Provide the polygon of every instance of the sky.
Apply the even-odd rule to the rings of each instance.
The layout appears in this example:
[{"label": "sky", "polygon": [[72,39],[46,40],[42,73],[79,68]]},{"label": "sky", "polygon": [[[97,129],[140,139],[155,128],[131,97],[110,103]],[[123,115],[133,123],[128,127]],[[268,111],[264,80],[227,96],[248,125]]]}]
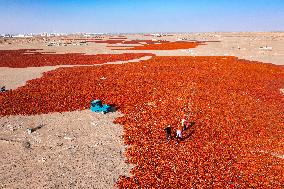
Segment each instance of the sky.
[{"label": "sky", "polygon": [[128,33],[173,32],[216,32],[261,31],[284,31],[284,0],[0,0],[0,33],[37,33],[46,32],[69,33],[81,32],[100,33]]}]

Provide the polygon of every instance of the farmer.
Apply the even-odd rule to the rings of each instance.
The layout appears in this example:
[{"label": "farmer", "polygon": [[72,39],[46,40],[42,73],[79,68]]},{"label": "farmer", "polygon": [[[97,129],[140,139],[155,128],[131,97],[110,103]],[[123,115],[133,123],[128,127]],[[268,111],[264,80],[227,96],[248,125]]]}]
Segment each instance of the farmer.
[{"label": "farmer", "polygon": [[4,85],[2,88],[1,86],[0,92],[6,92],[6,89]]},{"label": "farmer", "polygon": [[189,114],[188,115],[186,114],[184,115],[181,121],[182,129],[183,127],[182,131],[186,131],[184,130],[188,129],[189,125],[188,118],[188,116],[190,113],[189,111]]},{"label": "farmer", "polygon": [[164,129],[166,133],[166,138],[168,142],[171,138],[171,126],[169,125]]},{"label": "farmer", "polygon": [[187,125],[186,116],[185,114],[181,121],[182,131],[185,131],[187,129]]},{"label": "farmer", "polygon": [[180,140],[182,140],[182,129],[183,129],[182,125],[179,125],[177,131],[176,135],[177,141],[178,142]]}]

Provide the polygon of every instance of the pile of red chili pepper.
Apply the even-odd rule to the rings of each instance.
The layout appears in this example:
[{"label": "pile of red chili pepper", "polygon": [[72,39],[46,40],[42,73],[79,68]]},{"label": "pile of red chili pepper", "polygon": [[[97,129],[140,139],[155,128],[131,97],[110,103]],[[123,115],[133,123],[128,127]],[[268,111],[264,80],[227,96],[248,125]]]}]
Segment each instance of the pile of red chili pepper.
[{"label": "pile of red chili pepper", "polygon": [[[152,41],[154,40],[129,40],[129,41],[118,39],[114,39],[116,40],[103,40],[99,41],[93,40],[95,41],[89,40],[87,42],[103,43],[112,44],[122,44],[121,46],[107,46],[114,48],[111,50],[172,50],[185,49],[194,48],[198,46],[199,45],[204,44],[204,42],[197,42],[180,41],[172,42],[164,40]],[[143,46],[123,46],[123,44],[141,44]],[[124,47],[125,48],[120,48],[120,47]]]},{"label": "pile of red chili pepper", "polygon": [[107,63],[105,62],[124,61],[140,58],[146,56],[153,56],[153,54],[145,53],[135,53],[113,54],[107,54],[87,55],[78,53],[62,54],[50,54],[38,52],[34,51],[39,49],[24,49],[22,50],[0,50],[0,67],[11,67],[15,68],[32,67],[50,66],[61,65],[89,65]]},{"label": "pile of red chili pepper", "polygon": [[[124,40],[124,38],[109,38],[109,40],[105,40],[91,39],[86,40],[86,42],[104,43],[109,44],[144,44],[142,43],[150,44],[154,44],[167,43],[170,41],[162,40],[155,41],[151,40]],[[119,46],[107,46],[110,47],[121,47]],[[120,46],[123,47],[130,47],[128,46]],[[82,40],[84,40],[83,38]]]},{"label": "pile of red chili pepper", "polygon": [[97,40],[88,40],[85,42],[92,42],[99,43],[114,44],[122,43],[126,40],[122,39],[118,39],[112,40],[114,39],[106,40],[99,40],[95,39]]},{"label": "pile of red chili pepper", "polygon": [[171,50],[186,49],[193,48],[198,47],[196,46],[203,44],[200,42],[194,42],[180,41],[174,42],[162,41],[158,41],[160,42],[150,43],[145,44],[142,46],[134,46],[130,48],[128,47],[124,49],[112,49],[115,50]]},{"label": "pile of red chili pepper", "polygon": [[[283,158],[284,150],[284,98],[279,89],[284,88],[284,68],[275,65],[241,60],[234,57],[154,57],[150,60],[122,65],[106,65],[100,66],[61,68],[45,73],[42,78],[31,80],[24,86],[12,91],[1,94],[0,115],[29,114],[35,114],[88,109],[92,99],[102,99],[104,103],[114,104],[125,116],[118,118],[114,122],[124,125],[124,142],[131,147],[126,152],[129,162],[137,165],[133,168],[131,177],[121,177],[117,183],[118,188],[282,188],[284,183],[284,162]],[[167,125],[171,125],[174,133],[184,114],[191,113],[188,121],[192,123],[189,129],[184,132],[184,140],[177,144],[174,139],[166,143],[164,129]]]},{"label": "pile of red chili pepper", "polygon": [[166,43],[170,41],[161,40],[157,41],[149,40],[131,40],[129,41],[124,41],[123,44],[140,44],[144,43],[149,44],[162,43]]},{"label": "pile of red chili pepper", "polygon": [[123,40],[128,38],[124,36],[119,36],[117,37],[111,37],[108,39],[116,39],[114,40],[119,39],[123,39]]}]

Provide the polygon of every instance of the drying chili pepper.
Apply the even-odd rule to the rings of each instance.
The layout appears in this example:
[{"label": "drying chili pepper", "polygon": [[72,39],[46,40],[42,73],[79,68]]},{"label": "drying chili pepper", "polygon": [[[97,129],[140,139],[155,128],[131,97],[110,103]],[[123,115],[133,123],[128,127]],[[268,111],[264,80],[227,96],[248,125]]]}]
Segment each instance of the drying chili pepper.
[{"label": "drying chili pepper", "polygon": [[[235,57],[154,57],[148,61],[118,65],[106,65],[98,67],[80,67],[60,68],[43,74],[43,77],[29,81],[23,87],[1,94],[0,115],[31,114],[80,110],[89,108],[89,104],[92,99],[102,99],[104,103],[115,104],[124,116],[116,119],[115,123],[124,124],[124,143],[131,146],[125,153],[129,162],[137,165],[133,168],[131,177],[121,177],[117,183],[118,188],[253,188],[279,188],[283,187],[284,180],[283,176],[284,164],[282,157],[284,153],[284,124],[283,115],[284,107],[283,94],[278,90],[284,87],[284,68],[279,66],[244,60],[240,60]],[[175,131],[185,112],[189,111],[189,106],[192,113],[191,118],[194,125],[183,133],[184,140],[177,145],[174,141],[165,142],[163,128],[170,124]]]}]

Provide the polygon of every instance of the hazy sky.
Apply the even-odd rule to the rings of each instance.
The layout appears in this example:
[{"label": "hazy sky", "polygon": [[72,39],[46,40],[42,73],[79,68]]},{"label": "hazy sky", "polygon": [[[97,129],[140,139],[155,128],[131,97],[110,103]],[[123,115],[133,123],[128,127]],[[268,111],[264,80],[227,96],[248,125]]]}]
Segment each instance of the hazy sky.
[{"label": "hazy sky", "polygon": [[0,0],[0,33],[63,32],[195,32],[218,31],[284,31],[284,0]]}]

